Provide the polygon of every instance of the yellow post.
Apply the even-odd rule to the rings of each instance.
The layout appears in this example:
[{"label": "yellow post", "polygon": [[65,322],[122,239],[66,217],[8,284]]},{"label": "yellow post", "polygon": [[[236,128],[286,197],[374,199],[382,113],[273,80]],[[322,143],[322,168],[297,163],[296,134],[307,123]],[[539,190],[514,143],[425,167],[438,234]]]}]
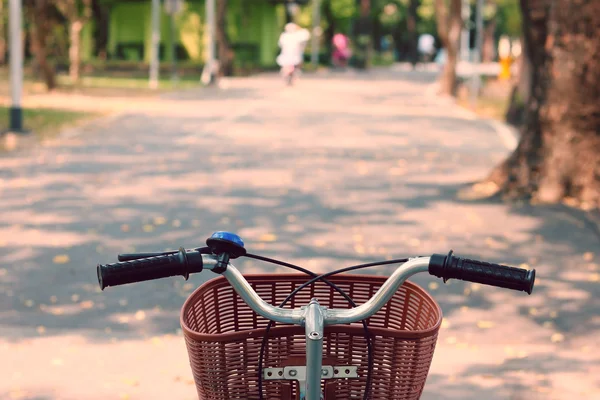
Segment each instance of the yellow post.
[{"label": "yellow post", "polygon": [[498,46],[498,51],[500,67],[500,72],[498,78],[500,80],[506,80],[510,79],[511,74],[510,69],[512,63],[511,52],[511,46],[510,39],[506,36],[501,36]]}]

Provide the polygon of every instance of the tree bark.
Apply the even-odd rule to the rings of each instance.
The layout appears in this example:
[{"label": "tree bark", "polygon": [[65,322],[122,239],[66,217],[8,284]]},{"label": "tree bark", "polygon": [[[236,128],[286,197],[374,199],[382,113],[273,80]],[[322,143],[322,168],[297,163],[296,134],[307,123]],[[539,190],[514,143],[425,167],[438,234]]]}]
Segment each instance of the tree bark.
[{"label": "tree bark", "polygon": [[495,58],[495,42],[496,44],[495,33],[497,24],[496,19],[496,15],[490,19],[485,28],[483,34],[482,60],[485,63],[493,62]]},{"label": "tree bark", "polygon": [[72,83],[78,82],[80,76],[81,50],[80,52],[81,42],[81,32],[85,23],[92,17],[92,0],[64,0],[56,2],[58,8],[69,23],[69,75]]},{"label": "tree bark", "polygon": [[96,27],[94,35],[95,39],[95,47],[94,52],[100,60],[106,60],[107,58],[108,35],[109,27],[109,15],[108,6],[104,4],[101,0],[92,0],[92,10],[93,18],[96,23]]},{"label": "tree bark", "polygon": [[417,28],[418,16],[417,11],[419,4],[419,0],[411,0],[408,7],[407,20],[407,31],[409,46],[409,58],[413,68],[414,69],[419,60],[418,45],[418,35]]},{"label": "tree bark", "polygon": [[532,69],[531,62],[529,58],[529,54],[526,49],[527,44],[523,37],[521,39],[522,47],[522,51],[518,61],[518,75],[510,94],[509,106],[506,113],[506,121],[511,124],[517,127],[521,127],[524,123],[526,105],[528,101],[530,93],[531,79]]},{"label": "tree bark", "polygon": [[69,75],[72,83],[78,82],[80,75],[80,40],[81,32],[83,25],[80,20],[76,20],[70,23],[69,34],[70,38],[69,53]]},{"label": "tree bark", "polygon": [[226,29],[227,29],[226,13],[228,0],[217,0],[216,21],[216,38],[218,49],[219,72],[219,76],[233,76],[233,69],[234,53],[231,47]]},{"label": "tree bark", "polygon": [[25,3],[31,16],[32,23],[30,25],[31,35],[31,48],[36,60],[36,62],[41,72],[48,91],[52,90],[57,87],[54,67],[50,63],[48,59],[48,52],[46,40],[50,32],[52,23],[49,14],[50,4],[48,0],[37,0]]},{"label": "tree bark", "polygon": [[5,30],[4,17],[5,13],[4,6],[4,0],[0,0],[0,65],[3,65],[6,61],[6,37],[7,35]]},{"label": "tree bark", "polygon": [[525,109],[525,122],[520,141],[517,148],[510,157],[492,172],[490,179],[499,185],[502,192],[510,196],[525,196],[539,202],[556,202],[567,197],[575,201],[584,208],[600,207],[600,51],[600,3],[595,0],[521,0],[524,38],[532,69],[529,98]]},{"label": "tree bark", "polygon": [[323,4],[323,16],[327,23],[327,27],[324,32],[324,38],[325,44],[328,54],[331,54],[333,50],[332,45],[333,38],[336,32],[335,17],[334,19],[333,11],[331,7],[331,0],[325,0]]},{"label": "tree bark", "polygon": [[440,94],[454,95],[457,87],[456,68],[460,46],[460,36],[463,23],[462,18],[462,4],[461,0],[450,0],[450,6],[448,10],[445,0],[436,0],[436,17],[438,33],[443,46],[446,51],[446,60],[440,82]]}]

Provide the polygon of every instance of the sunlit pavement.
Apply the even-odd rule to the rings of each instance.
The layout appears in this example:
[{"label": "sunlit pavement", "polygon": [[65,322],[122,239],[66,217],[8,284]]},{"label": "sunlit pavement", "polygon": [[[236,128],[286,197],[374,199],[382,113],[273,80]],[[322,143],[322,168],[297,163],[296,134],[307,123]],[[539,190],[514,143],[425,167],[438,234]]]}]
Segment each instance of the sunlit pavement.
[{"label": "sunlit pavement", "polygon": [[[369,74],[352,72],[303,75],[295,88],[286,88],[275,74],[224,81],[219,89],[191,90],[156,101],[121,102],[121,114],[72,133],[70,137],[24,152],[0,158],[0,399],[194,399],[195,393],[177,314],[186,296],[200,283],[214,276],[209,271],[185,281],[179,277],[98,291],[95,264],[114,261],[117,253],[199,246],[215,230],[232,230],[241,235],[253,252],[280,258],[320,271],[364,261],[454,251],[458,254],[538,269],[538,281],[533,295],[457,282],[442,283],[426,275],[414,280],[431,290],[446,315],[423,399],[599,399],[600,343],[599,239],[581,216],[560,206],[537,207],[464,197],[461,188],[485,176],[510,151],[490,125],[427,95],[434,72],[379,70]],[[275,268],[241,259],[238,266],[246,273]],[[380,267],[370,273],[387,274],[392,268]]]}]

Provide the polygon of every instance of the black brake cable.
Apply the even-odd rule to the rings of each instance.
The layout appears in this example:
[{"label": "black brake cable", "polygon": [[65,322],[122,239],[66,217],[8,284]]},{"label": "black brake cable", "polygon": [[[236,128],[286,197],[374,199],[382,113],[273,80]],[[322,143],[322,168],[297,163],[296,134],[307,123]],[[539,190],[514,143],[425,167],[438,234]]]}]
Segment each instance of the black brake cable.
[{"label": "black brake cable", "polygon": [[[409,260],[405,258],[357,265],[329,272],[318,276],[314,273],[303,268],[292,264],[273,259],[252,254],[246,254],[247,257],[287,267],[304,273],[314,277],[311,280],[301,285],[288,295],[279,307],[282,307],[298,293],[299,291],[317,281],[322,281],[331,287],[343,296],[349,302],[351,306],[356,307],[354,301],[342,290],[333,283],[324,278],[344,272],[375,266],[403,263]],[[368,365],[364,396],[364,400],[368,400],[372,377],[373,363],[371,338],[365,319],[362,322],[365,333],[365,337],[367,345]],[[269,331],[274,322],[269,321],[262,342],[259,356],[258,379],[258,385],[260,400],[264,400],[262,388],[262,365]]]}]

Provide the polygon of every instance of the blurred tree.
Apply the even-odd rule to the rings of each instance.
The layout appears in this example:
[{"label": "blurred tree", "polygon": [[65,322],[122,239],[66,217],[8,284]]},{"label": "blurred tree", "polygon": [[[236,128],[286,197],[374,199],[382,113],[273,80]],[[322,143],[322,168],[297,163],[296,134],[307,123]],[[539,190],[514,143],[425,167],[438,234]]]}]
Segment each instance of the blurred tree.
[{"label": "blurred tree", "polygon": [[511,196],[525,196],[539,202],[556,202],[568,198],[571,204],[577,204],[584,208],[600,207],[600,50],[600,3],[596,0],[521,0],[525,49],[531,62],[530,95],[525,108],[525,121],[520,141],[512,155],[494,170],[490,177],[504,194]]},{"label": "blurred tree", "polygon": [[216,41],[219,66],[219,76],[232,76],[234,72],[233,69],[234,58],[235,54],[231,46],[227,31],[227,21],[226,16],[227,12],[228,0],[217,0],[216,9]]},{"label": "blurred tree", "polygon": [[456,67],[460,45],[461,31],[463,24],[461,12],[462,8],[462,4],[461,0],[449,0],[449,8],[445,0],[436,0],[436,15],[438,35],[446,52],[446,58],[440,82],[440,93],[454,95],[456,90],[457,83],[456,74]]},{"label": "blurred tree", "polygon": [[66,19],[68,23],[69,41],[69,75],[72,83],[78,82],[80,76],[81,40],[81,31],[85,23],[88,22],[92,15],[92,0],[56,0],[56,5],[62,14]]},{"label": "blurred tree", "polygon": [[409,57],[413,68],[415,68],[419,58],[418,45],[418,37],[419,35],[417,30],[418,18],[417,10],[419,5],[419,0],[410,0],[408,8],[406,29],[407,29],[409,49]]},{"label": "blurred tree", "polygon": [[94,52],[100,60],[106,60],[108,56],[107,46],[108,48],[109,20],[110,15],[109,13],[110,7],[115,0],[93,0],[92,3],[93,19],[95,23],[94,39]]},{"label": "blurred tree", "polygon": [[5,7],[4,6],[5,0],[0,0],[0,65],[3,65],[6,61],[6,32],[5,28],[6,26],[5,22],[7,18],[6,17]]},{"label": "blurred tree", "polygon": [[356,49],[355,51],[356,67],[360,69],[364,69],[368,68],[370,62],[372,42],[371,37],[372,30],[371,11],[371,0],[356,0],[359,11],[359,16],[354,26],[355,45]]},{"label": "blurred tree", "polygon": [[29,21],[30,39],[31,50],[48,90],[53,90],[56,86],[55,67],[50,63],[49,56],[48,39],[51,31],[56,22],[56,10],[54,4],[49,0],[27,0],[23,1],[26,19]]}]

